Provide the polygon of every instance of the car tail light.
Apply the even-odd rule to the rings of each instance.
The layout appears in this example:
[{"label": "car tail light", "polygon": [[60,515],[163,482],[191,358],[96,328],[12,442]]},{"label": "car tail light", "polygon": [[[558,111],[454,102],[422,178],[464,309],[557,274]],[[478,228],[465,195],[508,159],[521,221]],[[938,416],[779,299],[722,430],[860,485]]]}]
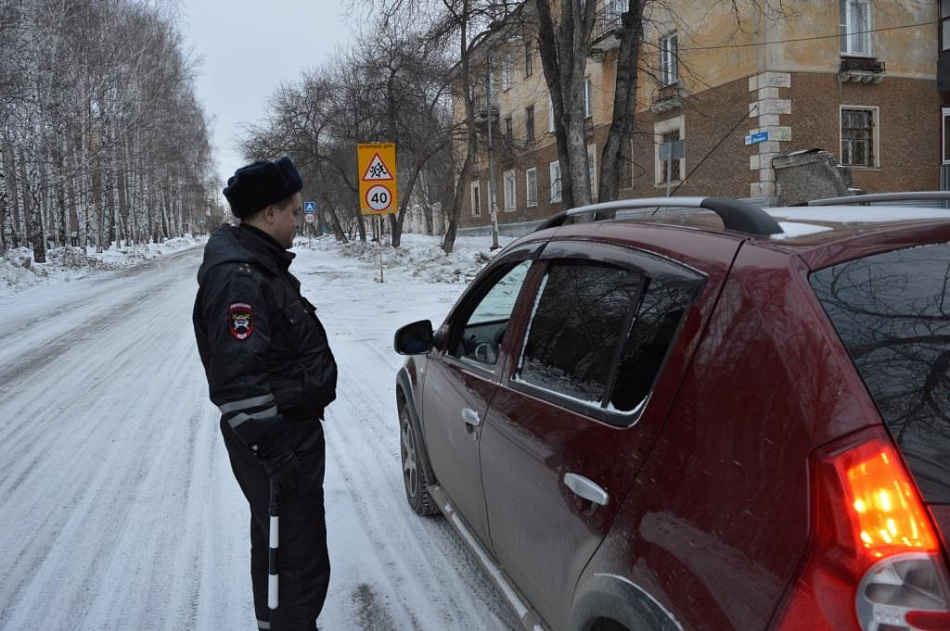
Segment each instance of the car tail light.
[{"label": "car tail light", "polygon": [[897,631],[950,629],[950,580],[943,552],[929,513],[885,429],[876,427],[852,435],[816,453],[812,460],[811,539],[808,555],[800,574],[790,588],[775,628],[782,630],[828,630]]}]

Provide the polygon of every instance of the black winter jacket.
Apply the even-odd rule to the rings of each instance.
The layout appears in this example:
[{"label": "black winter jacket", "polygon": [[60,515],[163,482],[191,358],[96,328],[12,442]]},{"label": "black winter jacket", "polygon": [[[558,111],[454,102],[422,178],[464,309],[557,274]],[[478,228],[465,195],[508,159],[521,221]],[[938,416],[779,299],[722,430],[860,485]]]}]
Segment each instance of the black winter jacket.
[{"label": "black winter jacket", "polygon": [[211,399],[222,411],[222,424],[227,423],[243,443],[256,451],[258,443],[281,434],[284,419],[322,419],[324,409],[335,397],[337,368],[324,331],[313,306],[300,292],[300,282],[287,270],[295,255],[285,250],[267,234],[250,226],[232,227],[224,225],[213,233],[205,247],[204,260],[198,272],[199,289],[194,306],[193,321],[199,352],[207,375]]}]

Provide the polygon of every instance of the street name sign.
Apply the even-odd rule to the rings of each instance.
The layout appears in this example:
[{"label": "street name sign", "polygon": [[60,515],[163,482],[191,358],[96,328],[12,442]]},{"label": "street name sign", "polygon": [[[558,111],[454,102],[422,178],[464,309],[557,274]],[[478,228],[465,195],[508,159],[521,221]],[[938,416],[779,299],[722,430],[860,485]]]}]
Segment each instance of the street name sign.
[{"label": "street name sign", "polygon": [[395,214],[398,208],[396,169],[396,147],[394,143],[361,143],[357,145],[358,154],[359,186],[361,214],[372,215]]},{"label": "street name sign", "polygon": [[769,140],[769,135],[768,131],[751,134],[745,137],[745,144],[748,145],[758,144]]}]

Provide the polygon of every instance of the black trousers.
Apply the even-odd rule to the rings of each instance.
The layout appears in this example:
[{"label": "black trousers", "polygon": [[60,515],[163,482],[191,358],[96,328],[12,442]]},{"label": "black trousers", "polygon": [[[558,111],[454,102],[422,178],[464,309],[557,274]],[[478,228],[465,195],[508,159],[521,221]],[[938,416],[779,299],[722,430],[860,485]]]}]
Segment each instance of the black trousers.
[{"label": "black trousers", "polygon": [[234,474],[250,506],[251,572],[255,610],[259,628],[274,631],[313,631],[325,600],[329,583],[330,571],[326,532],[323,485],[325,470],[325,440],[321,421],[294,421],[289,438],[303,470],[303,478],[297,491],[292,495],[280,497],[279,566],[279,607],[273,611],[267,608],[269,528],[269,478],[263,466],[225,423],[221,428]]}]

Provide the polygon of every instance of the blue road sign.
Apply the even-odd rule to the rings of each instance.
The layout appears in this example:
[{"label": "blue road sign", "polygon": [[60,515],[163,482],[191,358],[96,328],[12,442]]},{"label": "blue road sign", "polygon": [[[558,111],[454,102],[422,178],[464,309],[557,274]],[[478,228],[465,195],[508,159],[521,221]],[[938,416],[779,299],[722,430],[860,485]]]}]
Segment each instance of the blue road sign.
[{"label": "blue road sign", "polygon": [[745,144],[748,145],[756,144],[768,141],[769,135],[767,131],[749,135],[745,137]]},{"label": "blue road sign", "polygon": [[312,201],[305,201],[303,207],[304,213],[311,214],[316,213],[317,210],[316,203]]}]

